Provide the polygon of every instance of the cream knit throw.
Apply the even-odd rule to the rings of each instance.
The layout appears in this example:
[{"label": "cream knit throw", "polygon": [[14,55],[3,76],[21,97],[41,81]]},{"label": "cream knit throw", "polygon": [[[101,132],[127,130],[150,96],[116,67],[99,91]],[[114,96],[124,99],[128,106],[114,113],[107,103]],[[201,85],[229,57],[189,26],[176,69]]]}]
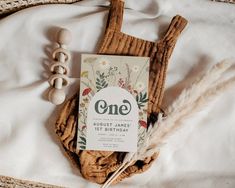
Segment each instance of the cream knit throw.
[{"label": "cream knit throw", "polygon": [[211,0],[214,1],[220,2],[231,3],[235,3],[235,0]]},{"label": "cream knit throw", "polygon": [[81,0],[0,0],[0,15],[8,14],[22,9],[25,8],[37,5],[48,4],[56,4],[68,3],[66,4],[77,2]]},{"label": "cream knit throw", "polygon": [[11,177],[1,176],[0,177],[0,187],[3,188],[62,188],[64,187],[54,186],[56,185],[51,185],[35,182],[23,180],[16,179]]}]

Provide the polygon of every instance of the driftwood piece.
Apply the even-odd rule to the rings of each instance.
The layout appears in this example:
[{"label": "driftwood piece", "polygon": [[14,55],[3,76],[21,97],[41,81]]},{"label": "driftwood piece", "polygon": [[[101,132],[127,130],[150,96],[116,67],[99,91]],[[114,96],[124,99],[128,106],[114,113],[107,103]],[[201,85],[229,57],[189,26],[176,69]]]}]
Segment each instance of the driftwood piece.
[{"label": "driftwood piece", "polygon": [[[100,54],[139,56],[146,56],[150,57],[150,69],[149,92],[149,104],[148,115],[149,119],[148,122],[156,120],[156,116],[160,111],[161,99],[162,101],[167,66],[170,57],[174,48],[177,38],[187,24],[186,20],[180,16],[175,16],[170,24],[165,36],[162,39],[155,43],[134,37],[121,32],[121,27],[123,15],[124,2],[120,0],[113,0],[111,4],[107,27],[105,33],[105,35],[98,52]],[[55,130],[70,158],[77,166],[80,170],[83,177],[90,181],[101,184],[105,182],[110,175],[120,166],[126,153],[122,152],[92,151],[76,151],[77,129],[77,122],[79,98],[79,90],[72,98],[67,101],[56,123]],[[159,154],[157,153],[150,157],[147,158],[143,161],[136,161],[123,172],[114,183],[121,181],[121,180],[134,174],[141,173],[148,169]]]}]

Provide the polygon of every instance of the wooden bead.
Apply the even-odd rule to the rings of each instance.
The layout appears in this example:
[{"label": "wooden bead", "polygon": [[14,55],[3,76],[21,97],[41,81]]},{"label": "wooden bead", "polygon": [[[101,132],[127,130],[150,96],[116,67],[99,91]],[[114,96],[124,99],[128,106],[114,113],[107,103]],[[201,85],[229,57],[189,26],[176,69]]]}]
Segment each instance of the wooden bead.
[{"label": "wooden bead", "polygon": [[65,94],[63,90],[61,89],[52,88],[49,93],[49,101],[54,104],[57,105],[62,104],[64,102],[65,98]]},{"label": "wooden bead", "polygon": [[65,45],[70,43],[70,42],[72,38],[71,33],[69,30],[62,28],[64,29],[62,29],[58,32],[57,39],[58,43],[62,45],[62,44],[66,44]]},{"label": "wooden bead", "polygon": [[53,87],[55,86],[55,83],[57,79],[62,79],[63,82],[61,84],[61,88],[64,87],[65,87],[69,84],[69,80],[68,76],[67,76],[63,74],[54,74],[50,76],[48,80],[49,84]]},{"label": "wooden bead", "polygon": [[57,60],[61,61],[61,59],[57,57],[59,57],[58,53],[59,54],[63,54],[64,58],[64,60],[65,62],[70,61],[71,57],[71,56],[68,50],[67,50],[63,48],[58,48],[54,50],[53,50],[52,54],[52,58],[55,60]]},{"label": "wooden bead", "polygon": [[59,62],[60,61],[55,61],[55,63],[54,61],[52,65],[51,63],[50,70],[51,72],[55,74],[56,73],[58,72],[58,68],[61,67],[63,68],[63,74],[66,75],[68,74],[68,70],[69,70],[68,64]]}]

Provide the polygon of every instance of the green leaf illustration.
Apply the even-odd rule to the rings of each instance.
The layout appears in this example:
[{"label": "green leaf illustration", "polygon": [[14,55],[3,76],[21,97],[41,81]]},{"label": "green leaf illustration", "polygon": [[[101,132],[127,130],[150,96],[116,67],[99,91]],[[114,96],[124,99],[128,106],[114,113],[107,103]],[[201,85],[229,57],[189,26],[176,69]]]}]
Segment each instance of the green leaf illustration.
[{"label": "green leaf illustration", "polygon": [[81,149],[85,150],[87,148],[84,146],[80,146],[80,150]]},{"label": "green leaf illustration", "polygon": [[96,78],[96,86],[97,92],[104,88],[106,88],[108,85],[108,83],[106,82],[104,73],[102,73],[98,75],[100,77]]},{"label": "green leaf illustration", "polygon": [[81,141],[85,143],[84,145],[86,145],[86,138],[80,136],[79,139],[80,137]]},{"label": "green leaf illustration", "polygon": [[78,143],[82,145],[86,145],[86,143],[79,141]]},{"label": "green leaf illustration", "polygon": [[85,77],[88,78],[88,71],[84,71],[81,73],[81,77]]},{"label": "green leaf illustration", "polygon": [[138,106],[139,110],[140,109],[145,106],[145,103],[148,102],[147,93],[146,91],[144,94],[141,92],[140,93],[136,95],[136,99]]},{"label": "green leaf illustration", "polygon": [[139,100],[139,95],[137,95],[136,98],[137,104]]}]

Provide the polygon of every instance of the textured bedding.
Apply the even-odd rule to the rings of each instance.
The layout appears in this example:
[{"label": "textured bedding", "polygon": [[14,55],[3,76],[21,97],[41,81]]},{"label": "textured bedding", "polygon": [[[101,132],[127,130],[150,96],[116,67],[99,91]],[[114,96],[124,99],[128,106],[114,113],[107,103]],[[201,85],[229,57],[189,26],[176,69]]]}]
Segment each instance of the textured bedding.
[{"label": "textured bedding", "polygon": [[[54,34],[59,27],[65,27],[71,30],[73,39],[69,46],[73,57],[70,66],[71,70],[70,75],[72,82],[67,90],[68,96],[72,96],[78,88],[80,53],[92,53],[96,51],[104,32],[108,10],[108,1],[101,0],[97,1],[86,0],[72,5],[44,5],[23,10],[0,20],[0,175],[12,176],[21,179],[25,179],[68,187],[91,188],[99,187],[98,185],[88,182],[81,177],[79,172],[68,160],[59,141],[54,132],[54,125],[60,108],[53,105],[46,100],[49,86],[47,79],[49,72],[47,66],[54,39]],[[188,87],[191,83],[209,67],[221,60],[230,57],[235,57],[235,6],[231,4],[221,3],[203,0],[163,0],[148,0],[144,1],[126,0],[126,6],[122,32],[155,42],[161,37],[173,16],[179,14],[188,19],[189,23],[179,39],[171,58],[167,74],[165,97],[163,101],[165,106],[171,104],[184,88]],[[153,188],[157,187],[164,188],[173,187],[188,188],[201,187],[212,188],[216,187],[231,188],[235,187],[235,85],[232,89],[219,96],[216,100],[211,102],[200,112],[185,121],[185,126],[171,137],[168,143],[162,147],[160,155],[155,164],[145,173],[132,177],[113,187],[140,187]]]}]

